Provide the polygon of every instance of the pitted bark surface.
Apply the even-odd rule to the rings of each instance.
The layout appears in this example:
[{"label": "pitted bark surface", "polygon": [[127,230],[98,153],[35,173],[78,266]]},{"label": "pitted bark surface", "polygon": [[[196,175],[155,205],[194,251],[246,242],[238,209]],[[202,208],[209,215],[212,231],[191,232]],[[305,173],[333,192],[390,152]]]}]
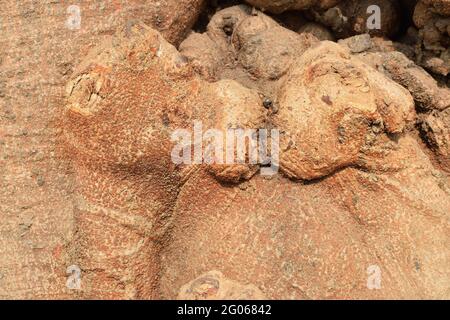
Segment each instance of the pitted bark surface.
[{"label": "pitted bark surface", "polygon": [[[55,128],[54,121],[64,104],[64,88],[75,68],[92,48],[115,33],[116,29],[134,20],[142,20],[160,30],[173,43],[181,41],[195,22],[203,2],[198,0],[74,1],[52,1],[46,0],[10,1],[1,2],[0,19],[0,241],[0,298],[56,298],[77,295],[66,288],[66,268],[76,262],[66,258],[66,248],[72,237],[74,227],[73,216],[76,206],[73,199],[72,169],[63,160],[57,146],[59,129]],[[80,25],[76,29],[76,21],[70,20],[74,13],[68,10],[71,4],[79,7]],[[98,94],[93,90],[90,102],[101,98],[102,92]],[[93,79],[83,79],[82,83],[89,83]]]},{"label": "pitted bark surface", "polygon": [[[80,204],[77,214],[77,230],[72,258],[88,273],[83,297],[152,298],[248,297],[248,290],[268,298],[441,298],[448,295],[448,251],[444,245],[448,240],[446,216],[450,205],[446,178],[439,175],[413,136],[416,117],[413,97],[409,91],[355,56],[343,46],[284,29],[263,13],[241,6],[218,11],[203,34],[193,34],[182,43],[179,52],[156,31],[140,23],[127,27],[93,51],[79,67],[69,83],[63,127],[66,151],[74,162]],[[170,161],[171,147],[170,132],[179,128],[190,130],[195,119],[203,122],[205,128],[277,128],[281,129],[280,174],[272,179],[261,178],[255,165],[175,165]],[[382,290],[367,290],[366,271],[370,265],[379,265],[385,274]],[[272,106],[265,109],[263,100],[269,96]],[[203,38],[201,48],[192,44]]]},{"label": "pitted bark surface", "polygon": [[[0,153],[1,178],[0,229],[0,298],[147,299],[416,299],[421,298],[446,299],[450,297],[449,251],[450,173],[450,130],[448,74],[448,0],[415,2],[401,1],[262,1],[149,0],[80,2],[81,28],[70,29],[68,5],[49,1],[6,2],[0,16]],[[204,132],[209,129],[259,128],[280,130],[280,172],[274,177],[261,177],[259,164],[175,164],[170,157],[176,143],[170,136],[177,129],[192,131],[195,120],[202,123]],[[366,30],[367,7],[374,3],[382,7],[382,29]],[[68,290],[66,269],[70,264],[81,267],[81,290]],[[381,288],[370,290],[367,283],[374,266],[381,271]]]}]

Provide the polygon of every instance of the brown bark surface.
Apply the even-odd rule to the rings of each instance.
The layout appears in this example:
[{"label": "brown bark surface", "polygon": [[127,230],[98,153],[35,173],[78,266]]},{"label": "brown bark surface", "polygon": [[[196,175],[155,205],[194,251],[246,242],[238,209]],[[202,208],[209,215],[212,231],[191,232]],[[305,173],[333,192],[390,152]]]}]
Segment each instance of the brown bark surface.
[{"label": "brown bark surface", "polygon": [[[122,26],[134,20],[141,20],[161,30],[168,40],[176,43],[180,41],[195,21],[203,1],[171,0],[134,0],[127,1],[111,0],[89,1],[42,1],[38,0],[18,1],[2,1],[0,15],[0,215],[0,298],[55,298],[66,292],[66,268],[70,262],[63,259],[65,248],[73,235],[73,215],[75,208],[73,200],[73,188],[70,170],[60,159],[56,146],[58,131],[52,123],[64,104],[64,87],[75,67],[95,45],[114,33],[118,26]],[[81,21],[78,29],[76,21],[71,20],[77,13],[68,9],[72,5],[78,5]]]},{"label": "brown bark surface", "polygon": [[[401,1],[383,9],[389,18],[380,33],[359,35],[335,42],[328,41],[364,32],[367,1],[241,1],[255,6],[230,6],[238,1],[205,2],[201,0],[83,1],[69,2],[8,0],[3,2],[0,24],[0,298],[19,299],[67,298],[158,299],[372,299],[448,299],[450,295],[450,237],[450,108],[447,69],[449,1],[418,1],[412,21],[420,31],[395,24]],[[261,164],[229,164],[175,165],[171,158],[171,133],[178,128],[192,130],[193,121],[201,120],[206,129],[251,128],[280,128],[280,172],[273,178],[260,176]],[[78,265],[82,273],[81,291],[67,289],[67,266]],[[375,265],[382,273],[382,287],[373,291],[367,286],[368,274]],[[358,17],[341,26],[345,32],[334,31],[335,13]],[[291,30],[281,23],[284,11],[293,22]],[[375,38],[400,33],[405,33],[402,39]],[[431,74],[414,63],[422,62]]]}]

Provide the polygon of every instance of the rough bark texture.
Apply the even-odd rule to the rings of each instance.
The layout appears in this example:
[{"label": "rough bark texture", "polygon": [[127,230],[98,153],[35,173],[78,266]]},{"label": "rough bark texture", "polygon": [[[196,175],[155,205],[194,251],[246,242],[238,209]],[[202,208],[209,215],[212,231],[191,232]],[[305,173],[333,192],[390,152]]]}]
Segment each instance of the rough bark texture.
[{"label": "rough bark texture", "polygon": [[435,73],[447,76],[450,72],[450,51],[449,47],[450,41],[450,1],[443,0],[441,1],[419,1],[415,8],[413,19],[416,26],[419,30],[418,35],[419,40],[416,45],[416,49],[418,56],[418,61],[421,65]]},{"label": "rough bark texture", "polygon": [[301,10],[308,9],[314,7],[323,9],[327,9],[337,4],[340,0],[286,0],[245,0],[251,5],[257,7],[264,11],[266,10],[273,13],[281,13],[288,10]]},{"label": "rough bark texture", "polygon": [[[287,10],[309,10],[298,25],[290,20],[296,13],[271,17],[246,5],[218,8],[204,26],[195,23],[204,1],[165,1],[79,2],[81,21],[79,30],[68,6],[50,1],[7,2],[0,16],[0,109],[0,184],[0,298],[220,299],[417,298],[448,299],[450,295],[449,252],[450,172],[450,97],[447,79],[441,78],[448,46],[440,19],[448,15],[448,1],[421,1],[415,6],[414,22],[421,31],[431,25],[439,31],[439,46],[430,50],[424,31],[410,32],[393,41],[373,35],[391,36],[401,30],[394,23],[400,1],[382,7],[387,21],[377,33],[346,37],[364,32],[366,1],[246,1],[257,7],[277,14]],[[261,164],[221,164],[179,165],[170,158],[175,144],[170,135],[177,129],[192,130],[194,121],[202,121],[204,133],[207,129],[252,128],[280,128],[280,173],[272,178],[260,176]],[[82,274],[81,290],[68,290],[66,268],[72,264],[80,267]],[[375,265],[382,273],[382,286],[377,291],[367,288],[368,270]],[[425,64],[432,75],[414,63],[423,61],[421,48],[442,62],[439,68]],[[354,16],[355,20],[336,20],[332,13]],[[285,21],[292,31],[276,21]],[[345,37],[337,43],[328,40]]]},{"label": "rough bark texture", "polygon": [[134,20],[142,20],[160,29],[167,38],[175,43],[180,41],[195,21],[203,1],[198,0],[98,1],[74,1],[70,3],[78,6],[81,20],[78,30],[75,10],[69,10],[69,3],[50,1],[9,1],[3,1],[0,16],[0,180],[0,212],[1,216],[0,229],[0,298],[47,298],[58,297],[67,290],[65,285],[67,264],[76,263],[63,260],[65,248],[73,233],[73,187],[69,169],[60,161],[56,146],[58,131],[51,123],[63,105],[64,86],[75,67],[95,45],[115,32],[116,28]]}]

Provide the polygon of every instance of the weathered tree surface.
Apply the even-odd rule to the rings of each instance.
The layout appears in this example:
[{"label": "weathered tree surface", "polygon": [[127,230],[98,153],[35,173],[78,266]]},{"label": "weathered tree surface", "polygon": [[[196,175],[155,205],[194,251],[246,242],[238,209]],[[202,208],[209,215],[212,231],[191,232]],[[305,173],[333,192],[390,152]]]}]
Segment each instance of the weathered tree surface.
[{"label": "weathered tree surface", "polygon": [[64,87],[75,67],[94,46],[114,33],[117,28],[135,20],[141,20],[158,29],[173,43],[178,43],[195,22],[203,0],[144,0],[126,1],[110,0],[65,2],[45,0],[14,1],[6,0],[1,2],[0,19],[0,216],[0,298],[52,298],[68,292],[66,286],[66,262],[62,258],[65,247],[73,235],[73,187],[69,168],[60,161],[56,147],[58,131],[52,123],[64,103]]},{"label": "weathered tree surface", "polygon": [[[406,299],[449,299],[450,142],[449,87],[439,70],[431,67],[432,75],[417,65],[423,32],[415,39],[390,40],[373,35],[389,36],[398,5],[386,8],[390,19],[379,33],[359,35],[335,42],[329,41],[368,31],[357,27],[365,24],[367,4],[353,1],[242,1],[253,5],[228,6],[228,0],[205,7],[207,23],[194,26],[205,5],[201,0],[165,1],[111,1],[67,3],[48,1],[6,2],[0,16],[0,200],[0,298],[225,299]],[[201,121],[204,129],[259,128],[280,129],[279,173],[272,178],[259,175],[265,164],[176,164],[171,157],[175,144],[170,134],[179,129],[192,130],[194,121]],[[439,49],[427,49],[431,59],[439,56],[445,66],[446,31],[434,22],[447,15],[448,1],[419,1],[416,11],[425,6],[429,13],[424,24],[439,28]],[[345,21],[345,36],[321,18],[337,10],[342,13],[357,11],[357,24]],[[277,14],[292,9],[307,11],[298,26],[288,29]],[[67,285],[69,265],[81,269],[81,290],[73,290]]]}]

